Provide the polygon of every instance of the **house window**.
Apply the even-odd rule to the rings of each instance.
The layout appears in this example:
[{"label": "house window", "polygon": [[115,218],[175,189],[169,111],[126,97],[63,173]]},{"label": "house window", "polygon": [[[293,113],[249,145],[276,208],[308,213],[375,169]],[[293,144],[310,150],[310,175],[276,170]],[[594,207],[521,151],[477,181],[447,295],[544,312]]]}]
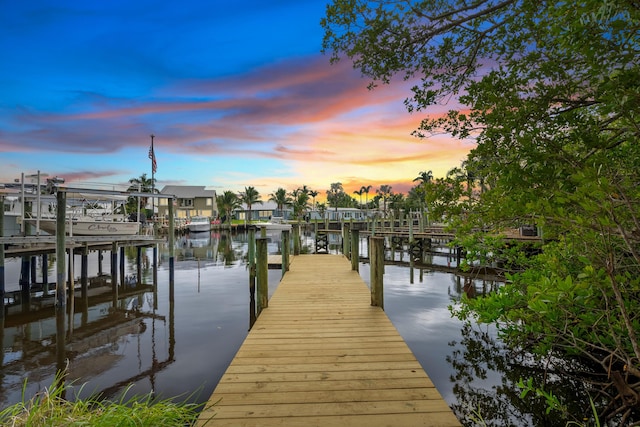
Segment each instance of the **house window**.
[{"label": "house window", "polygon": [[193,204],[193,199],[180,199],[180,207],[193,207],[194,203]]},{"label": "house window", "polygon": [[206,201],[206,206],[212,206],[212,198],[207,198]]}]

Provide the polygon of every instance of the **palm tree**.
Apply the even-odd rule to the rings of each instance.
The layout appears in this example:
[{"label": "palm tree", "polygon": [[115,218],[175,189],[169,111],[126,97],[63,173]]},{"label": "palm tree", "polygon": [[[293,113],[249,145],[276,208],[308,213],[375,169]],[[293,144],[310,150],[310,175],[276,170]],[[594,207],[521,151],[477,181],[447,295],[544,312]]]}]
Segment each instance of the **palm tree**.
[{"label": "palm tree", "polygon": [[278,188],[275,193],[271,193],[269,200],[277,204],[277,210],[280,211],[280,216],[284,216],[283,211],[285,206],[291,206],[293,200],[288,196],[287,191],[283,188]]},{"label": "palm tree", "polygon": [[379,189],[375,191],[377,192],[377,194],[381,196],[383,200],[383,212],[386,218],[386,214],[387,200],[391,194],[392,187],[389,185],[381,185]]},{"label": "palm tree", "polygon": [[260,204],[264,203],[260,199],[260,195],[258,191],[254,187],[250,186],[245,188],[244,192],[239,192],[239,199],[242,203],[246,204],[248,212],[248,222],[250,225],[252,218],[252,204]]},{"label": "palm tree", "polygon": [[294,216],[299,222],[306,211],[308,207],[308,203],[309,195],[303,191],[297,192],[297,197],[293,201],[293,206]]},{"label": "palm tree", "polygon": [[413,178],[413,182],[420,181],[420,184],[425,184],[433,180],[433,174],[431,170],[427,171],[423,171],[419,173],[419,176],[414,179]]},{"label": "palm tree", "polygon": [[403,209],[405,201],[404,195],[401,193],[392,193],[389,198],[389,205],[390,209],[392,209],[396,217],[398,217],[401,210]]},{"label": "palm tree", "polygon": [[[433,179],[433,174],[431,170],[427,171],[420,171],[419,176],[414,179],[413,182],[420,181],[419,186],[422,190],[421,192],[426,196],[426,188]],[[427,216],[427,224],[429,223],[428,218],[428,214],[429,206],[426,206]],[[421,199],[421,204],[420,208],[424,210],[423,204]]]},{"label": "palm tree", "polygon": [[227,220],[229,225],[231,225],[231,218],[233,211],[241,206],[241,202],[237,195],[233,192],[228,190],[221,195],[217,196],[216,200],[218,208],[220,211],[225,213]]},{"label": "palm tree", "polygon": [[[155,194],[159,192],[155,187],[156,178],[148,179],[146,173],[144,173],[138,178],[133,178],[128,181],[130,185],[127,190],[127,192],[136,192],[151,193]],[[132,209],[137,206],[137,197],[129,197],[127,201],[127,210]],[[148,201],[148,197],[140,197],[140,202],[141,206],[146,207]]]},{"label": "palm tree", "polygon": [[362,188],[359,190],[357,190],[352,193],[359,195],[359,198],[360,208],[362,208],[362,195],[363,193]]},{"label": "palm tree", "polygon": [[360,190],[362,192],[366,195],[366,199],[365,197],[366,203],[366,210],[368,211],[369,208],[368,203],[368,194],[372,187],[373,186],[369,185],[367,186],[362,186]]},{"label": "palm tree", "polygon": [[329,205],[334,207],[336,212],[341,202],[345,195],[342,183],[338,182],[330,184],[330,188],[327,192],[327,201]]},{"label": "palm tree", "polygon": [[315,190],[311,190],[310,189],[309,194],[313,199],[313,201],[312,210],[317,208],[316,203],[315,197],[320,193],[319,192]]}]

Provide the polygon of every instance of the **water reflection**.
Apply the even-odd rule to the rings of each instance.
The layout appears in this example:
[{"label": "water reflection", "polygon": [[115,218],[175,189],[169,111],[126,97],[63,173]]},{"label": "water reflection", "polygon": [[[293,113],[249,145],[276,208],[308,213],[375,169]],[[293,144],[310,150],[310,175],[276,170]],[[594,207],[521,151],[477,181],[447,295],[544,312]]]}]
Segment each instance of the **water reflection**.
[{"label": "water reflection", "polygon": [[533,378],[535,384],[547,384],[546,388],[561,399],[567,406],[568,413],[576,417],[575,421],[583,421],[582,416],[590,413],[589,402],[584,400],[585,392],[584,381],[565,372],[550,372],[545,369],[544,362],[538,361],[523,351],[514,352],[507,349],[495,338],[495,330],[466,324],[462,327],[461,342],[452,341],[448,344],[454,349],[447,359],[453,370],[450,379],[456,399],[452,407],[461,419],[469,420],[481,416],[487,426],[536,426],[563,427],[567,425],[567,420],[561,418],[557,412],[547,413],[547,405],[544,399],[529,393],[525,399],[521,397],[521,389],[516,385],[520,379]]},{"label": "water reflection", "polygon": [[[68,311],[54,310],[54,295],[35,294],[28,303],[9,306],[0,329],[3,350],[0,354],[0,408],[21,401],[22,390],[28,397],[52,384],[56,371],[65,370],[67,382],[73,385],[67,398],[84,397],[97,393],[105,397],[115,397],[127,388],[131,394],[153,393],[164,397],[181,396],[195,402],[203,402],[208,397],[247,333],[249,321],[246,308],[249,304],[247,271],[243,262],[247,239],[234,237],[227,233],[213,233],[203,236],[184,236],[176,242],[175,289],[169,283],[167,245],[160,247],[158,269],[152,269],[152,261],[158,252],[157,248],[147,248],[140,255],[135,247],[117,253],[125,258],[116,262],[121,269],[114,293],[110,275],[101,274],[102,269],[110,272],[112,257],[89,254],[90,283],[86,298],[77,289],[74,304],[67,304]],[[7,274],[8,290],[17,292],[20,265],[18,261]],[[275,289],[280,275],[279,271],[269,271],[270,294]]]}]

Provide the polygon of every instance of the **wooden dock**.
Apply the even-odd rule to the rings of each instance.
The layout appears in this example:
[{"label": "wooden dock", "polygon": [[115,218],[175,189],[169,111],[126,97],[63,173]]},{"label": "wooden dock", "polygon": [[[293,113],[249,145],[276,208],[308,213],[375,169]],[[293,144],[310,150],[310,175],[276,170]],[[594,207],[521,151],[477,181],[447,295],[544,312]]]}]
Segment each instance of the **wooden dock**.
[{"label": "wooden dock", "polygon": [[382,309],[372,306],[369,289],[347,259],[339,255],[303,255],[292,258],[290,271],[286,273],[266,308],[261,314],[211,396],[198,421],[197,426],[325,426],[461,426],[459,422]]}]

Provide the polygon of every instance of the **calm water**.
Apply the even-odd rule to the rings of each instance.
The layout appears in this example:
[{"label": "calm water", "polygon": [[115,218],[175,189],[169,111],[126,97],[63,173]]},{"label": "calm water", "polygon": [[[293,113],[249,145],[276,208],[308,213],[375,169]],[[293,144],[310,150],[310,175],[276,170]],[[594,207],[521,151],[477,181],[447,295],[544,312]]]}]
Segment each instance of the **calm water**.
[{"label": "calm water", "polygon": [[[244,259],[248,238],[243,234],[231,236],[215,233],[184,237],[176,241],[175,288],[174,302],[170,304],[167,248],[160,249],[157,293],[146,291],[120,300],[116,306],[108,299],[74,315],[73,330],[68,333],[66,354],[69,377],[73,381],[75,394],[83,398],[97,391],[115,399],[129,386],[129,395],[153,392],[160,397],[182,396],[178,400],[206,401],[247,334],[249,325],[248,273]],[[553,420],[545,418],[544,407],[521,403],[514,382],[527,371],[526,361],[509,360],[500,349],[493,331],[477,327],[468,329],[451,316],[448,306],[457,304],[464,289],[464,280],[452,274],[430,270],[411,269],[407,266],[386,265],[384,279],[386,312],[444,397],[465,425],[474,425],[472,419],[479,411],[489,425],[554,425]],[[26,321],[17,321],[8,316],[3,332],[0,377],[0,408],[21,400],[24,379],[28,397],[51,384],[58,359],[55,348],[56,321],[54,316],[36,315]],[[6,282],[8,291],[18,288],[19,262],[7,262]],[[281,274],[280,270],[269,270],[270,294],[276,289]],[[152,251],[145,253],[144,283],[152,283],[152,271],[148,266]],[[135,274],[135,253],[127,251],[126,274]],[[447,266],[453,261],[444,255],[432,257],[433,263]],[[97,273],[97,257],[92,253],[89,264],[89,276]],[[476,280],[471,282],[478,291],[496,284]],[[369,283],[369,264],[360,264],[360,275]],[[274,237],[268,246],[269,254],[279,250],[278,238]],[[105,252],[102,270],[110,273],[109,258]],[[49,270],[50,282],[55,282],[55,270]],[[336,244],[331,251],[337,253]]]}]

